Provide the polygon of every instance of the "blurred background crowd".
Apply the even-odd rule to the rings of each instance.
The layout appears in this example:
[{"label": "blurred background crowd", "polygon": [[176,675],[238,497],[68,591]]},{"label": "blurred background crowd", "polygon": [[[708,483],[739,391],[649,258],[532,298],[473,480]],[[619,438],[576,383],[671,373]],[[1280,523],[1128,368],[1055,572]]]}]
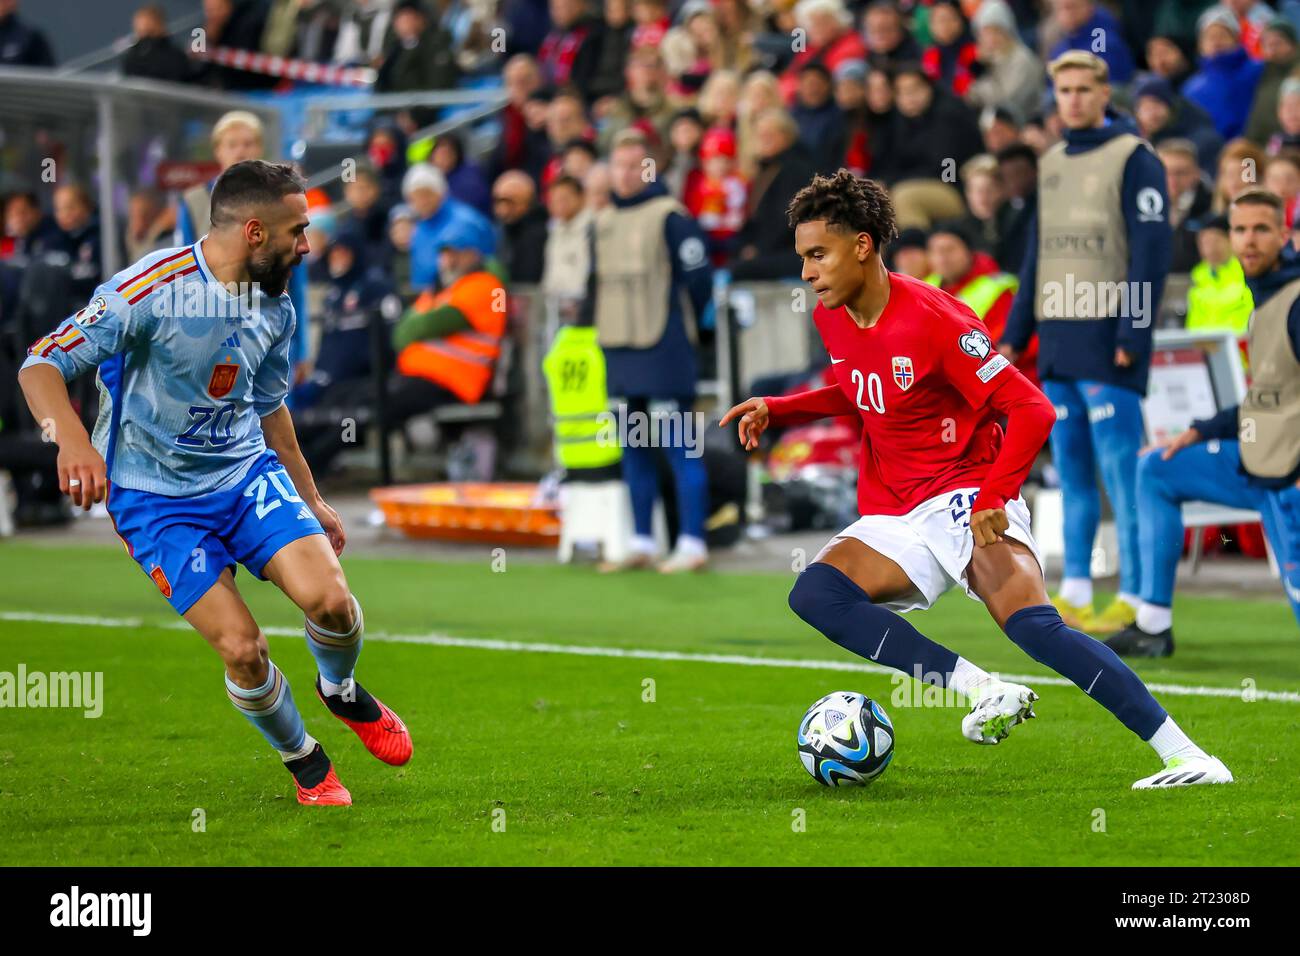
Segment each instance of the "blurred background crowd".
[{"label": "blurred background crowd", "polygon": [[[453,108],[392,101],[366,119],[363,146],[313,192],[313,251],[294,296],[302,322],[293,406],[313,465],[328,469],[340,448],[336,416],[313,419],[311,408],[370,407],[376,360],[393,376],[384,412],[396,422],[432,407],[478,405],[509,388],[470,367],[498,362],[512,322],[498,327],[476,313],[496,287],[544,295],[554,324],[578,321],[591,309],[593,234],[603,209],[640,203],[647,188],[674,201],[668,244],[678,255],[691,359],[628,369],[611,357],[610,393],[691,402],[699,381],[718,378],[715,291],[731,284],[798,280],[799,268],[785,207],[813,174],[846,168],[890,187],[901,232],[887,252],[893,269],[926,279],[967,300],[998,337],[1014,296],[1036,198],[1038,157],[1062,137],[1044,64],[1066,50],[1091,50],[1108,64],[1115,110],[1129,114],[1164,163],[1175,246],[1161,323],[1242,331],[1251,309],[1250,293],[1228,247],[1224,210],[1234,196],[1257,182],[1283,197],[1290,228],[1300,193],[1300,0],[1116,0],[450,0],[205,0],[182,30],[159,5],[135,9],[112,64],[123,76],[251,97],[265,105],[304,88],[281,64],[317,64],[340,69],[330,77],[384,95],[467,89],[502,98],[491,114],[430,137]],[[5,167],[0,248],[0,329],[48,330],[61,316],[29,313],[53,299],[28,264],[59,256],[81,302],[103,277],[106,261],[100,197],[89,170],[51,182]],[[202,236],[206,179],[177,189],[146,172],[121,200],[111,262],[120,268],[148,252]],[[241,158],[287,158],[254,113],[235,110],[210,127],[208,177]],[[0,0],[0,66],[57,66],[46,36],[16,0]],[[481,359],[433,374],[444,354],[415,353],[411,346],[460,334],[493,340]],[[33,336],[3,338],[11,366]],[[817,373],[814,368],[789,368],[777,386]],[[374,321],[386,324],[384,348],[374,346]],[[0,412],[9,428],[19,412],[11,401]],[[310,154],[291,157],[317,174]],[[741,381],[745,393],[773,383]],[[1019,363],[1033,374],[1032,348]],[[629,150],[620,181],[618,150]]]}]

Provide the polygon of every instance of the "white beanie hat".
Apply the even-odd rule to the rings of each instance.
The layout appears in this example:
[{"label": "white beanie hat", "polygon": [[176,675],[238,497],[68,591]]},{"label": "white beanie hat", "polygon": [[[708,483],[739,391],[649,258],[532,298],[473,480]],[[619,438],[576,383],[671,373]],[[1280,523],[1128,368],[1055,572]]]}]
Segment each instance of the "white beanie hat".
[{"label": "white beanie hat", "polygon": [[423,188],[431,189],[441,195],[446,195],[448,186],[445,175],[441,170],[429,163],[423,162],[411,166],[403,177],[402,186],[402,196],[408,199],[412,191]]}]

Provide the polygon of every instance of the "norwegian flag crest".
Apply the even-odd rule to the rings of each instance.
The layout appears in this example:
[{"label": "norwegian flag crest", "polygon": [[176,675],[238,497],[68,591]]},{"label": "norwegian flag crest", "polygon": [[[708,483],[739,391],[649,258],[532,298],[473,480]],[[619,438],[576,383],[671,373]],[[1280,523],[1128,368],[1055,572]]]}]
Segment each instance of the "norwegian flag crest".
[{"label": "norwegian flag crest", "polygon": [[894,356],[892,362],[893,378],[896,384],[901,390],[906,391],[914,384],[915,378],[912,360],[908,357]]}]

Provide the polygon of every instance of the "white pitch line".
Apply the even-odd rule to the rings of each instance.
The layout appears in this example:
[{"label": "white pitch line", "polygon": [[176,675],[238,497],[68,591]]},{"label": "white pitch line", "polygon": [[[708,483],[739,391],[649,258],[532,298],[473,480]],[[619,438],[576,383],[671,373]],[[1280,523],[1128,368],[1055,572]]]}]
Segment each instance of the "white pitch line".
[{"label": "white pitch line", "polygon": [[[780,658],[545,643],[457,637],[433,632],[418,634],[396,634],[366,631],[365,640],[482,650],[663,661],[864,673],[892,676],[899,672],[891,668],[876,664],[825,660]],[[112,618],[77,615],[0,611],[0,620],[63,624],[123,629],[146,626],[141,618]],[[1195,686],[1147,682],[1147,687],[1153,692],[1178,696],[1242,699],[1242,688]],[[1037,675],[998,673],[999,677],[1007,681],[1047,686],[1073,687],[1073,682],[1061,677]],[[1300,692],[1255,690],[1254,699],[1290,703],[1300,703]],[[281,637],[303,637],[302,628],[272,626],[261,628],[267,635]],[[146,625],[166,630],[191,630],[190,625],[183,621]]]}]

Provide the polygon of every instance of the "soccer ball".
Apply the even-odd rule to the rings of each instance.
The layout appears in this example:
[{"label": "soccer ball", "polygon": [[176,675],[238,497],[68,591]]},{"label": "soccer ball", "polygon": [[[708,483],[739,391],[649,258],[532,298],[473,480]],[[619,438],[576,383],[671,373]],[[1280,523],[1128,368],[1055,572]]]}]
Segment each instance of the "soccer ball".
[{"label": "soccer ball", "polygon": [[799,725],[797,739],[799,757],[805,769],[818,782],[827,786],[857,786],[869,783],[884,771],[894,756],[894,730],[888,714],[874,701],[856,692],[835,692],[820,699],[809,708]]}]

